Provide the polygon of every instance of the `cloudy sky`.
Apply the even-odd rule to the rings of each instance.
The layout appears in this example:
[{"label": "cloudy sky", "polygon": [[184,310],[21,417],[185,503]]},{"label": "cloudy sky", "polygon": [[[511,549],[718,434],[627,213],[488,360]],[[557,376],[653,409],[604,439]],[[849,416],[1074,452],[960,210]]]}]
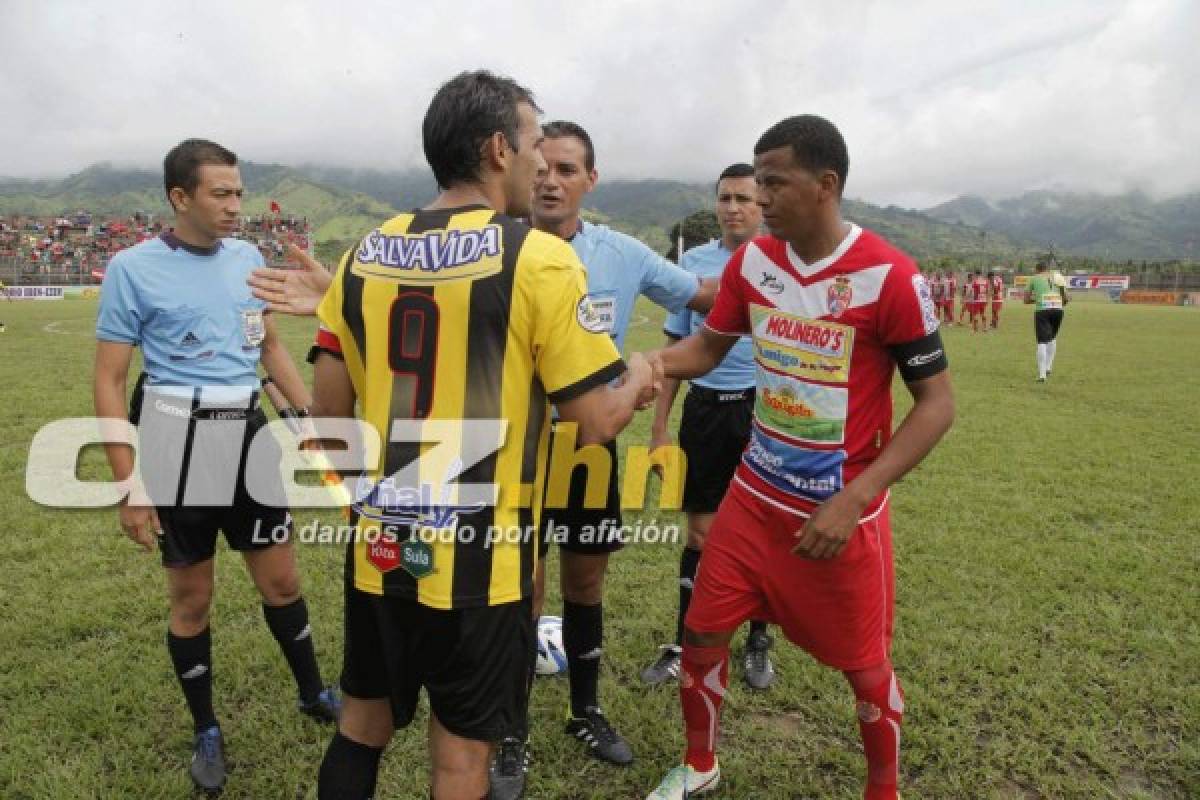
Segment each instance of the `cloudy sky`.
[{"label": "cloudy sky", "polygon": [[416,3],[388,0],[300,2],[0,0],[0,176],[61,176],[98,161],[152,166],[174,142],[192,135],[217,139],[253,161],[398,168],[423,165],[418,129],[426,104],[439,83],[460,70],[482,66],[509,74],[533,89],[548,118],[572,118],[591,130],[602,176],[708,179],[729,162],[749,159],[755,139],[769,124],[794,113],[819,113],[839,124],[851,149],[850,195],[873,201],[921,207],[967,192],[999,197],[1041,187],[1117,192],[1139,187],[1159,196],[1200,189],[1200,108],[1194,87],[1200,82],[1200,3],[1195,0],[1008,0],[1004,2],[850,0],[834,3],[745,0],[738,2],[519,2],[517,12],[493,2]]}]

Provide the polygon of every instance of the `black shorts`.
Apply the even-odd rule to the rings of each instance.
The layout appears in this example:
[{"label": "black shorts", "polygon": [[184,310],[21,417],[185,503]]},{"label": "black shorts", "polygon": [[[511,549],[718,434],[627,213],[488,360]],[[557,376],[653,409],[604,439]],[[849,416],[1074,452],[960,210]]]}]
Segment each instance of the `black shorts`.
[{"label": "black shorts", "polygon": [[1034,316],[1036,341],[1040,344],[1048,343],[1056,339],[1063,319],[1064,313],[1062,309],[1047,309],[1036,311]]},{"label": "black shorts", "polygon": [[[292,523],[281,481],[268,473],[270,506],[252,497],[246,486],[246,457],[257,433],[268,422],[261,409],[221,409],[202,406],[197,402],[147,391],[138,399],[139,455],[141,477],[155,505],[162,531],[159,543],[163,566],[182,567],[202,562],[214,557],[218,532],[223,532],[230,548],[239,551],[260,550],[289,540]],[[259,447],[266,446],[264,461],[278,465],[282,457],[277,442],[266,432]]]},{"label": "black shorts", "polygon": [[535,633],[530,599],[500,605],[451,610],[432,609],[410,599],[372,594],[357,590],[348,581],[346,589],[343,669],[340,684],[345,694],[362,699],[386,698],[390,701],[394,727],[400,729],[412,722],[422,686],[428,692],[431,711],[448,731],[460,737],[493,743],[523,726],[535,653]]},{"label": "black shorts", "polygon": [[755,393],[753,388],[723,391],[693,385],[685,397],[679,431],[679,445],[686,455],[688,465],[683,492],[683,511],[696,513],[715,513],[725,494],[751,434]]},{"label": "black shorts", "polygon": [[553,541],[567,551],[596,555],[614,552],[625,546],[621,534],[622,522],[618,473],[618,462],[616,441],[604,445],[610,456],[611,466],[608,478],[608,490],[603,508],[586,508],[584,503],[588,472],[586,468],[579,466],[572,471],[567,507],[543,510],[539,554],[544,557]]}]

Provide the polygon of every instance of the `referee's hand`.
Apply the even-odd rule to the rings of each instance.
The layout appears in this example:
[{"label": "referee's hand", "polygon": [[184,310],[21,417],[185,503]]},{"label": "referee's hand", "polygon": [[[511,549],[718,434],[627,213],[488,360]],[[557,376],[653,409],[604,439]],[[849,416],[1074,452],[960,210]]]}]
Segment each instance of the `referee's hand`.
[{"label": "referee's hand", "polygon": [[151,552],[155,550],[158,538],[161,533],[161,526],[155,510],[153,506],[138,506],[122,504],[119,511],[121,527],[129,538],[142,547],[144,551]]}]

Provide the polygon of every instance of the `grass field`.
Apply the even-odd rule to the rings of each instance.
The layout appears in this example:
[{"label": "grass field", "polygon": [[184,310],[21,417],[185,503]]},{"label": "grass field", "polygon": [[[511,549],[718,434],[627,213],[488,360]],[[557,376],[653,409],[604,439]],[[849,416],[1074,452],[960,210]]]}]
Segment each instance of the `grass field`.
[{"label": "grass field", "polygon": [[[894,658],[907,692],[902,781],[905,798],[1197,798],[1200,789],[1200,314],[1190,309],[1077,304],[1068,308],[1052,382],[1036,386],[1030,309],[1009,303],[1001,332],[984,336],[953,327],[945,333],[958,395],[958,422],[936,453],[893,492],[898,578],[898,629]],[[27,445],[38,427],[57,418],[89,415],[94,301],[0,303],[7,333],[0,334],[0,473],[5,507],[0,552],[0,799],[187,798],[190,724],[164,649],[165,599],[160,566],[122,537],[114,510],[63,511],[35,506],[24,493]],[[622,771],[585,758],[561,732],[566,700],[565,679],[540,679],[532,702],[535,762],[529,798],[641,798],[680,756],[682,739],[675,689],[643,689],[636,675],[673,626],[678,547],[644,545],[615,556],[609,580],[603,705],[637,752],[634,767]],[[315,798],[315,772],[330,732],[296,714],[291,682],[238,556],[222,549],[213,622],[215,694],[228,745],[232,773],[225,798]],[[724,717],[722,798],[858,798],[862,766],[852,702],[841,678],[785,645],[776,649],[780,681],[768,694],[751,694],[734,679]],[[307,546],[299,552],[323,670],[333,680],[340,666],[341,547]],[[426,772],[422,721],[397,737],[386,759],[378,798],[425,798]],[[658,344],[659,314],[645,307],[630,344],[639,349]],[[312,324],[288,319],[282,325],[295,355],[305,352]],[[83,459],[82,476],[105,477],[96,452]],[[647,440],[649,417],[642,414],[624,438]]]}]

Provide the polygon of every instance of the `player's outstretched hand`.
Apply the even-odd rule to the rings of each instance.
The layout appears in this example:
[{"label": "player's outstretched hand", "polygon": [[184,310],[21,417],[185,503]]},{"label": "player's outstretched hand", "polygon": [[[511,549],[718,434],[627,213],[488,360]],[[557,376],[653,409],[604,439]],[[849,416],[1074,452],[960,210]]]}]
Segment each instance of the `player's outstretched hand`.
[{"label": "player's outstretched hand", "polygon": [[831,559],[838,556],[856,529],[865,504],[845,490],[836,494],[815,510],[804,525],[795,535],[797,543],[792,550],[793,554],[810,559]]},{"label": "player's outstretched hand", "polygon": [[299,266],[295,269],[261,268],[253,271],[247,282],[251,287],[255,296],[267,303],[268,309],[274,312],[306,316],[314,315],[321,300],[332,281],[332,274],[313,257],[289,241],[285,246],[288,259]]},{"label": "player's outstretched hand", "polygon": [[154,552],[161,529],[160,522],[153,506],[122,504],[119,511],[120,524],[128,537],[143,548],[147,552]]}]

